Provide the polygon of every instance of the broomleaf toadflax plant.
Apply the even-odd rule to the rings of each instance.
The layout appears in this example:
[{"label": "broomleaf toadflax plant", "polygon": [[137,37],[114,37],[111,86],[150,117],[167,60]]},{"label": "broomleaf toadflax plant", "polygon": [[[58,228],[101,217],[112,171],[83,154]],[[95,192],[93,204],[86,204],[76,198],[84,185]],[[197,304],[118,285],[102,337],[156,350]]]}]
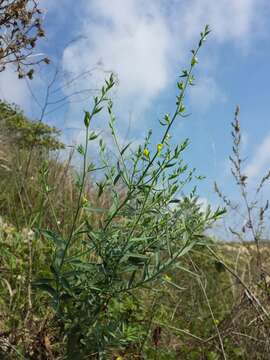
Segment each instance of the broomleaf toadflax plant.
[{"label": "broomleaf toadflax plant", "polygon": [[[115,125],[116,120],[113,110],[113,103],[108,94],[115,84],[115,79],[112,74],[102,87],[100,95],[94,98],[92,110],[85,112],[84,122],[85,128],[85,144],[77,147],[83,163],[82,174],[78,182],[79,192],[78,201],[69,236],[65,237],[60,233],[55,233],[49,230],[40,230],[41,234],[55,245],[51,260],[50,275],[35,282],[35,286],[47,292],[51,298],[51,304],[61,327],[66,335],[66,350],[67,358],[85,358],[95,353],[97,358],[105,358],[109,348],[126,345],[140,337],[139,331],[127,330],[129,325],[112,311],[113,304],[122,302],[129,297],[135,295],[138,289],[146,288],[151,289],[156,282],[162,281],[167,271],[172,269],[181,262],[181,258],[191,251],[194,246],[203,246],[207,243],[203,235],[204,230],[223,214],[223,209],[201,211],[197,206],[190,216],[182,216],[181,204],[183,199],[182,193],[184,186],[192,181],[195,169],[191,169],[184,163],[182,155],[188,144],[188,139],[175,146],[171,144],[170,131],[177,119],[186,117],[185,96],[188,87],[194,84],[193,70],[197,65],[199,52],[210,31],[207,25],[200,37],[197,47],[193,50],[188,68],[181,72],[174,114],[166,114],[160,123],[163,130],[160,140],[157,144],[151,144],[152,131],[149,132],[144,141],[136,150],[132,150],[131,143],[121,148]],[[97,198],[105,192],[110,193],[111,203],[105,208],[97,209],[91,206],[91,200],[84,202],[84,190],[87,177],[101,168],[88,160],[88,144],[98,138],[98,134],[90,130],[93,119],[99,112],[106,109],[108,113],[111,135],[118,153],[118,158],[114,164],[109,163],[106,157],[107,147],[101,138],[99,144],[101,167],[104,173],[103,180],[97,183],[96,194]],[[91,224],[91,216],[92,212],[102,212],[102,218],[98,227]],[[193,199],[197,196],[193,192],[188,197]],[[120,185],[123,190],[119,192]]]}]

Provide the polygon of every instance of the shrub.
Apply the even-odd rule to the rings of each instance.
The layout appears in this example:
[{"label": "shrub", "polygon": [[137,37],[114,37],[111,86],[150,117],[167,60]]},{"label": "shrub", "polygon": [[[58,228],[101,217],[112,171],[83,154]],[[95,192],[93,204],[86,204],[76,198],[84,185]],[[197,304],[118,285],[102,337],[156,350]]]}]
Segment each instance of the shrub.
[{"label": "shrub", "polygon": [[[68,235],[48,229],[39,229],[37,233],[53,243],[55,249],[51,257],[50,275],[36,280],[35,286],[47,292],[52,298],[51,304],[62,330],[66,337],[66,358],[81,359],[91,356],[95,358],[106,358],[111,348],[126,346],[140,337],[139,328],[129,323],[126,317],[121,315],[121,309],[136,290],[144,288],[151,288],[169,269],[173,269],[194,246],[204,246],[206,242],[203,231],[224,212],[219,209],[213,213],[209,208],[205,213],[196,206],[192,206],[195,196],[195,189],[186,198],[185,202],[191,205],[184,213],[181,208],[184,186],[190,183],[195,175],[195,170],[191,169],[184,163],[182,155],[188,144],[188,139],[176,146],[171,145],[170,131],[176,120],[186,116],[184,99],[187,88],[194,83],[193,71],[198,61],[197,54],[210,31],[207,25],[202,33],[197,48],[193,50],[189,68],[181,73],[181,80],[177,84],[179,90],[174,115],[166,114],[160,124],[164,130],[160,142],[155,145],[151,144],[152,131],[148,133],[143,144],[133,151],[130,144],[121,147],[116,133],[112,99],[107,96],[115,83],[113,75],[107,80],[99,96],[95,97],[92,110],[85,112],[84,122],[85,128],[85,145],[79,145],[77,149],[83,160],[82,174],[78,181],[78,200],[70,231]],[[96,172],[100,167],[88,161],[88,144],[99,136],[89,129],[94,118],[105,106],[108,112],[111,134],[118,152],[119,157],[115,164],[108,163],[106,152],[107,146],[101,138],[99,144],[101,167],[104,172],[104,177],[102,181],[97,182],[97,199],[106,191],[111,194],[111,201],[104,208],[94,209],[92,202],[84,197],[86,177]],[[87,217],[79,217],[82,212],[89,214],[99,212],[103,214],[102,221],[95,227]],[[119,183],[123,187],[123,191],[119,193]]]},{"label": "shrub", "polygon": [[43,194],[40,190],[40,184],[41,180],[39,175],[43,162],[46,161],[51,165],[51,175],[49,181],[54,183],[53,185],[56,189],[62,173],[66,173],[65,164],[59,162],[52,154],[59,150],[64,148],[64,144],[59,139],[60,131],[55,128],[41,122],[29,120],[19,108],[6,102],[0,101],[0,123],[1,127],[0,148],[0,182],[2,191],[0,197],[0,210],[6,220],[14,224],[19,228],[28,226],[32,227],[42,213],[43,220],[47,218],[47,223],[54,224],[47,215]]}]

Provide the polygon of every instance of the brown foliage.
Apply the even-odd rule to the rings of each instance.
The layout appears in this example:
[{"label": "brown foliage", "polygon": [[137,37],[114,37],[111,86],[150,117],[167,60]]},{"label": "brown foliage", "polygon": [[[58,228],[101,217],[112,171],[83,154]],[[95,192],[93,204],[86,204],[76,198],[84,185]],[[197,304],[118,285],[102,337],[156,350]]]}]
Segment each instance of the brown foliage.
[{"label": "brown foliage", "polygon": [[11,63],[15,65],[19,78],[27,76],[31,80],[35,71],[31,66],[41,62],[49,63],[49,58],[37,58],[32,56],[38,39],[44,37],[45,33],[42,27],[41,11],[36,0],[0,0],[0,71],[5,70],[7,64]]}]

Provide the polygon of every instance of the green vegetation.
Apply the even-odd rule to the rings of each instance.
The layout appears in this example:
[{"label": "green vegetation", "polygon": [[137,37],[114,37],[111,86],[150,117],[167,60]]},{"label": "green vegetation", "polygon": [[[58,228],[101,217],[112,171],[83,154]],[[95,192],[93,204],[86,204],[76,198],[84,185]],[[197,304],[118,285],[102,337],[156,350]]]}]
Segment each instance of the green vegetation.
[{"label": "green vegetation", "polygon": [[[159,144],[153,144],[151,130],[142,144],[135,149],[129,144],[122,148],[119,143],[110,92],[115,84],[114,75],[106,80],[99,95],[94,98],[92,110],[84,113],[85,143],[76,148],[77,155],[81,157],[82,169],[80,173],[72,162],[72,154],[65,162],[57,155],[64,146],[59,139],[60,132],[42,123],[29,121],[19,109],[4,102],[0,102],[1,139],[0,181],[1,185],[0,262],[0,359],[209,359],[267,359],[269,352],[269,285],[267,260],[269,253],[268,245],[260,242],[266,205],[259,213],[260,221],[258,230],[252,221],[252,205],[246,204],[250,215],[248,227],[252,229],[255,237],[251,243],[222,244],[208,237],[205,231],[224,214],[224,209],[201,209],[195,187],[188,195],[184,193],[186,186],[201,181],[194,169],[186,164],[183,157],[188,145],[187,139],[176,146],[172,146],[170,132],[176,121],[186,116],[185,94],[194,81],[194,70],[198,62],[198,54],[209,32],[208,26],[201,34],[197,48],[192,51],[189,68],[182,71],[174,114],[166,114],[160,124],[163,130]],[[95,115],[106,109],[111,133],[118,156],[115,163],[108,161],[106,143],[90,128]],[[239,146],[241,139],[238,112],[232,129],[234,142],[232,164],[236,166],[236,181],[242,190],[243,199],[246,200],[245,181],[241,172]],[[88,158],[89,146],[93,141],[99,141],[99,156],[94,164]],[[217,192],[229,206],[228,202],[216,185]],[[97,170],[104,175],[95,178]]]}]

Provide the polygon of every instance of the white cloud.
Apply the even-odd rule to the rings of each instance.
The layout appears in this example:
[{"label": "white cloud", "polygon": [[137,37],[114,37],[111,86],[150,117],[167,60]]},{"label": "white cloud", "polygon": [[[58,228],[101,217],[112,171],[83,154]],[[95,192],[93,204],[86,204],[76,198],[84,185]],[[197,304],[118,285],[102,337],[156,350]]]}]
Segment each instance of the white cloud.
[{"label": "white cloud", "polygon": [[258,147],[253,157],[250,162],[246,167],[244,171],[245,175],[246,174],[250,180],[254,180],[265,175],[268,170],[269,172],[270,164],[270,134],[268,134],[263,141]]},{"label": "white cloud", "polygon": [[[256,34],[262,29],[263,23],[262,19],[264,14],[265,6],[269,5],[267,0],[211,0],[192,0],[184,2],[183,8],[179,8],[179,12],[175,11],[174,22],[179,23],[179,27],[184,28],[187,35],[190,37],[196,36],[201,27],[206,24],[209,24],[213,30],[213,37],[219,41],[241,41],[238,45],[242,46],[243,41],[249,41],[252,34]],[[179,4],[179,1],[175,1],[175,5]]]},{"label": "white cloud", "polygon": [[20,106],[24,109],[29,107],[30,104],[29,93],[24,79],[18,79],[18,75],[15,71],[15,68],[8,66],[5,71],[0,73],[0,98],[9,102],[14,103]]},{"label": "white cloud", "polygon": [[[167,59],[171,48],[171,35],[163,15],[157,6],[153,6],[152,2],[147,3],[133,0],[124,1],[118,0],[113,1],[99,0],[93,0],[88,4],[89,16],[85,15],[81,31],[87,38],[73,44],[65,50],[63,58],[63,68],[70,73],[80,73],[97,63],[101,61],[105,69],[112,70],[118,74],[119,80],[118,94],[126,110],[142,110],[149,106],[151,100],[157,96],[168,84],[169,63]],[[91,17],[99,20],[92,22]]]},{"label": "white cloud", "polygon": [[241,138],[242,147],[242,151],[246,151],[248,147],[249,143],[249,135],[246,131],[242,131]]},{"label": "white cloud", "polygon": [[[115,71],[119,77],[119,84],[117,95],[121,102],[120,119],[124,133],[128,122],[126,113],[132,110],[134,120],[132,126],[140,128],[145,120],[144,111],[149,108],[162,92],[176,79],[175,72],[185,61],[189,49],[205,24],[209,23],[213,31],[211,38],[211,43],[230,41],[236,42],[238,46],[248,43],[253,36],[257,34],[264,24],[264,10],[270,3],[266,0],[147,0],[93,0],[89,1],[79,0],[77,6],[84,9],[82,17],[70,16],[71,1],[63,0],[56,2],[52,0],[42,0],[41,5],[49,10],[46,16],[50,19],[55,18],[56,27],[50,22],[51,28],[47,29],[48,38],[57,31],[54,29],[65,26],[65,33],[73,38],[79,34],[84,35],[81,39],[70,44],[64,52],[62,60],[63,70],[68,72],[70,77],[77,75],[101,61],[104,69]],[[202,69],[207,68],[207,75],[198,82],[198,86],[192,90],[192,106],[206,108],[216,102],[226,98],[221,89],[217,85],[211,64],[219,60],[209,57],[200,64]],[[0,73],[0,95],[25,107],[29,101],[29,95],[24,83],[17,81],[16,75],[11,72]],[[99,72],[94,76],[84,78],[83,82],[77,82],[77,89],[95,87],[101,83],[104,77],[104,72]],[[69,107],[67,123],[76,127],[81,119],[77,120],[78,116],[82,111],[83,103],[73,104]],[[69,23],[67,27],[67,18]]]},{"label": "white cloud", "polygon": [[[209,23],[213,31],[212,39],[219,42],[230,41],[235,41],[239,44],[248,43],[253,34],[257,33],[262,21],[262,10],[266,0],[191,0],[187,1],[173,0],[150,0],[146,2],[141,0],[92,0],[85,5],[85,11],[80,25],[80,31],[85,37],[67,47],[63,56],[63,69],[72,74],[79,74],[99,62],[103,63],[105,69],[115,71],[119,77],[118,95],[121,101],[121,113],[128,111],[136,111],[136,118],[143,119],[143,111],[149,107],[158,96],[175,78],[174,73],[179,60],[179,54],[185,54],[179,62],[183,62],[189,48],[205,24]],[[211,74],[201,80],[199,86],[193,90],[193,102],[206,108],[218,100],[224,100],[225,96]],[[100,74],[93,80],[95,85],[101,82]]]},{"label": "white cloud", "polygon": [[193,87],[190,93],[191,105],[197,108],[201,111],[205,111],[213,104],[217,102],[226,102],[226,96],[216,82],[214,78],[205,76],[200,78],[197,85]]}]

